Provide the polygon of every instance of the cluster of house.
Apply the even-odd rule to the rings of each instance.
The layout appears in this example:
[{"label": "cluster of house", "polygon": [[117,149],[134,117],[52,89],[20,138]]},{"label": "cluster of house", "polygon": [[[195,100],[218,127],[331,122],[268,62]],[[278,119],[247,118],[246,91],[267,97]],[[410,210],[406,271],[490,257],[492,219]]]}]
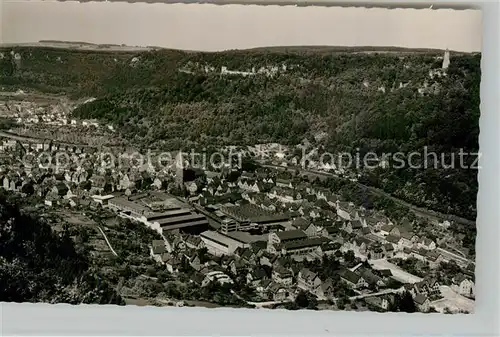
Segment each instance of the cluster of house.
[{"label": "cluster of house", "polygon": [[[433,295],[427,292],[423,293],[416,291],[412,285],[408,285],[408,287],[404,287],[392,290],[389,289],[376,294],[364,294],[350,297],[353,299],[363,299],[367,304],[376,309],[384,311],[389,310],[389,306],[395,302],[395,296],[408,289],[412,289],[411,293],[415,304],[420,312],[428,312],[430,308],[430,301],[428,296]],[[382,270],[374,271],[361,265],[351,269],[345,269],[340,272],[340,281],[354,289],[362,289],[374,285],[383,287],[389,282],[392,275],[390,270]],[[335,286],[331,278],[327,278],[324,282],[317,274],[304,267],[297,275],[297,288],[305,290],[315,295],[319,299],[327,299],[332,298],[335,288]],[[439,286],[436,282],[437,290],[439,293]],[[428,282],[427,280],[421,283]]]},{"label": "cluster of house", "polygon": [[[14,100],[4,102],[0,109],[0,113],[5,116],[13,119],[19,124],[39,124],[59,126],[82,124],[75,120],[68,117],[71,107],[67,104],[60,102],[56,104],[53,102],[45,102],[41,103],[33,101],[22,100],[18,101]],[[92,124],[99,126],[97,122],[93,121]],[[89,122],[86,123],[90,125]]]},{"label": "cluster of house", "polygon": [[[199,278],[208,282],[207,273],[217,272],[218,278],[226,282],[242,268],[250,285],[265,299],[282,300],[296,294],[297,289],[307,290],[320,298],[332,299],[332,280],[322,280],[305,270],[292,270],[293,266],[282,262],[292,260],[299,263],[305,260],[312,261],[332,255],[341,260],[344,253],[351,250],[360,258],[369,260],[397,258],[406,259],[412,257],[428,262],[431,268],[436,268],[440,262],[455,259],[458,264],[465,265],[468,261],[437,247],[437,243],[427,237],[414,234],[410,223],[393,224],[387,217],[355,206],[351,203],[343,201],[326,189],[319,188],[264,174],[243,174],[235,181],[229,181],[218,174],[211,172],[207,176],[207,183],[200,194],[193,193],[190,201],[193,206],[213,221],[209,229],[196,235],[165,236],[165,243],[156,243],[152,251],[157,260],[167,265],[168,270],[175,271],[184,256],[200,274]],[[392,274],[363,268],[353,271],[347,269],[341,273],[341,279],[354,289],[363,289],[369,286],[384,287]],[[429,298],[439,293],[439,285],[430,279],[411,286],[415,302],[423,311],[428,310]],[[470,274],[454,281],[456,291],[463,295],[473,296],[473,282]],[[211,261],[200,265],[196,250],[205,247],[208,253],[222,260],[221,265]],[[386,308],[391,294],[369,299],[382,309]],[[293,191],[304,196],[297,202],[283,195],[276,197],[278,191]]]},{"label": "cluster of house", "polygon": [[[100,162],[99,154],[81,153],[87,149],[73,147],[73,153],[77,156],[78,160],[72,163],[67,163],[65,167],[55,170],[44,163],[37,165],[26,162],[22,165],[11,155],[2,152],[3,161],[0,166],[0,184],[6,190],[32,195],[42,198],[49,207],[56,205],[74,207],[80,204],[85,205],[94,204],[95,197],[104,196],[111,193],[118,195],[123,194],[127,196],[134,194],[140,189],[161,190],[167,182],[172,181],[175,174],[166,171],[156,172],[148,165],[138,167],[128,166],[125,161],[120,169],[106,169]],[[47,147],[56,145],[43,144]]]},{"label": "cluster of house", "polygon": [[6,117],[15,122],[17,126],[9,130],[16,134],[28,137],[43,139],[53,139],[61,142],[96,145],[114,143],[122,143],[115,139],[117,135],[109,136],[114,130],[112,125],[103,126],[96,120],[79,120],[71,117],[70,114],[74,108],[74,104],[69,102],[65,102],[61,100],[47,99],[42,101],[30,100],[11,100],[3,101],[0,107],[0,116]]},{"label": "cluster of house", "polygon": [[[13,119],[18,124],[30,125],[39,124],[46,126],[78,126],[99,128],[101,124],[96,120],[78,120],[70,117],[70,113],[74,106],[68,102],[57,101],[59,102],[49,101],[41,102],[25,100],[10,100],[4,101],[0,108],[0,115]],[[107,126],[108,129],[113,130],[112,126]]]},{"label": "cluster of house", "polygon": [[[175,274],[180,272],[186,263],[193,269],[191,280],[201,286],[207,286],[210,282],[233,283],[238,278],[254,289],[262,301],[292,301],[300,291],[310,292],[320,300],[336,300],[336,282],[331,278],[322,279],[318,274],[288,258],[286,254],[270,251],[269,248],[282,234],[271,233],[266,236],[256,236],[251,239],[251,235],[242,235],[242,232],[236,232],[226,235],[210,230],[199,235],[182,234],[171,232],[165,236],[165,240],[154,240],[151,246],[151,254],[157,262],[165,265],[168,271]],[[430,310],[431,299],[440,294],[440,284],[434,279],[427,278],[415,284],[406,284],[401,288],[392,290],[387,288],[394,277],[390,270],[374,270],[361,263],[351,269],[343,268],[339,272],[340,281],[360,295],[351,298],[364,298],[365,302],[381,310],[388,310],[389,304],[394,302],[395,295],[406,290],[412,294],[415,303],[421,312]],[[215,249],[214,245],[231,246],[231,242],[241,244],[233,251],[226,253],[219,249]],[[209,254],[217,254],[219,258],[207,258],[205,263],[199,253],[202,248],[206,248]],[[471,282],[469,278],[464,277],[455,281],[465,288]],[[340,252],[339,246],[326,251]],[[339,261],[343,262],[342,254],[336,254]],[[470,288],[464,289],[459,293],[471,292]],[[379,292],[372,289],[385,289]]]},{"label": "cluster of house", "polygon": [[[311,237],[323,237],[341,232],[350,239],[341,241],[337,239],[346,248],[373,259],[398,257],[403,258],[414,257],[423,261],[427,261],[433,266],[437,266],[440,262],[455,259],[457,263],[466,265],[470,261],[459,255],[453,254],[437,247],[437,243],[424,235],[413,233],[412,224],[406,221],[398,225],[393,224],[390,219],[376,212],[368,211],[349,202],[344,201],[326,188],[316,187],[304,182],[295,182],[291,179],[284,179],[260,172],[253,174],[242,174],[237,181],[231,182],[217,176],[208,177],[206,186],[199,195],[190,199],[216,215],[225,228],[253,229],[260,218],[272,216],[288,214],[289,218],[275,223],[290,230],[293,217],[297,226]],[[248,211],[253,210],[253,215]]]}]

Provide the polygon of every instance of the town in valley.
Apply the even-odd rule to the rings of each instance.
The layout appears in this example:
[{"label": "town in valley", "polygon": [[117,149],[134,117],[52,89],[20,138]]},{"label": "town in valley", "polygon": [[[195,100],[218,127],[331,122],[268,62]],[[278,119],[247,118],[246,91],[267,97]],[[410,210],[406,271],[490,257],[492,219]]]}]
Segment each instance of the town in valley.
[{"label": "town in valley", "polygon": [[[171,306],[237,307],[246,308],[467,313],[474,312],[475,286],[475,254],[470,236],[475,234],[475,222],[435,208],[417,205],[377,186],[370,186],[361,178],[366,173],[364,169],[352,170],[320,163],[319,158],[324,149],[308,139],[299,139],[297,143],[263,142],[216,145],[207,150],[209,158],[215,152],[232,159],[232,164],[191,161],[187,147],[167,152],[173,159],[171,165],[161,165],[160,149],[130,141],[120,125],[97,118],[83,118],[72,113],[78,107],[95,103],[93,98],[77,98],[20,87],[5,86],[0,95],[0,193],[3,201],[19,208],[19,214],[26,214],[48,225],[58,237],[71,238],[77,254],[84,254],[97,291],[113,293],[103,301],[99,294],[83,295],[72,301],[83,303]],[[242,74],[232,73],[224,66],[217,78],[225,76],[243,78],[272,76],[290,69],[285,67],[254,69]],[[447,51],[439,56],[439,66],[428,77],[444,76],[451,61]],[[414,92],[417,99],[435,94],[440,88],[427,83]],[[192,76],[194,62],[178,70],[185,76]],[[148,154],[148,160],[133,160],[131,153]],[[386,88],[374,88],[373,96],[386,94]],[[309,154],[306,166],[302,159],[305,148]],[[368,81],[361,81],[361,90],[368,90]],[[72,282],[61,281],[69,290]],[[215,68],[205,67],[203,71],[213,72]],[[406,90],[404,83],[394,89]]]}]

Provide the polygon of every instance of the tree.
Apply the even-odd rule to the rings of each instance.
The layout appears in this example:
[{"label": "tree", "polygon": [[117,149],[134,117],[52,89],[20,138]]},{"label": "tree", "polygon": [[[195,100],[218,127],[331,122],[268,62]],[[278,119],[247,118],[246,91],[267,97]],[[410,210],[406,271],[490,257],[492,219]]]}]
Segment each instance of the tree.
[{"label": "tree", "polygon": [[369,283],[368,287],[372,292],[376,292],[378,289],[377,284],[375,283]]},{"label": "tree", "polygon": [[243,171],[250,172],[254,172],[258,167],[258,166],[254,160],[248,157],[243,157],[242,159],[241,166],[241,170]]},{"label": "tree", "polygon": [[227,178],[226,178],[228,182],[236,182],[240,176],[242,174],[237,171],[232,171],[228,173]]},{"label": "tree", "polygon": [[300,308],[305,308],[309,306],[309,298],[306,292],[304,291],[300,291],[297,295],[294,302]]},{"label": "tree", "polygon": [[162,269],[158,271],[157,272],[157,277],[159,282],[164,283],[170,280],[171,278],[169,271],[163,270],[163,266]]},{"label": "tree", "polygon": [[197,250],[197,255],[200,260],[200,264],[201,262],[202,264],[209,261],[210,260],[208,254],[208,250],[206,247],[202,247]]},{"label": "tree", "polygon": [[396,295],[395,299],[394,304],[392,307],[393,311],[399,311],[403,312],[412,313],[418,311],[414,302],[412,295],[409,291],[405,291],[402,295]]},{"label": "tree", "polygon": [[344,253],[344,259],[346,262],[346,263],[350,264],[354,262],[356,258],[354,252],[351,250],[350,250]]},{"label": "tree", "polygon": [[34,191],[34,187],[32,183],[26,183],[26,184],[22,186],[21,192],[27,194],[29,196],[33,195]]},{"label": "tree", "polygon": [[296,298],[295,299],[295,305],[299,308],[305,308],[309,309],[316,310],[318,302],[315,296],[308,292],[304,291],[300,291]]},{"label": "tree", "polygon": [[88,180],[84,180],[86,181],[82,181],[79,185],[81,189],[87,190],[87,191],[91,189],[92,185],[90,181]]},{"label": "tree", "polygon": [[146,275],[152,277],[156,277],[157,275],[157,271],[155,267],[154,266],[151,266],[147,267],[146,271]]},{"label": "tree", "polygon": [[162,180],[161,183],[161,188],[159,188],[163,190],[167,190],[169,189],[169,185],[172,183],[168,180]]},{"label": "tree", "polygon": [[109,304],[122,304],[123,300],[113,289],[109,284],[107,279],[96,274],[91,267],[88,250],[78,249],[71,238],[71,234],[67,224],[63,222],[63,231],[59,234],[54,232],[48,223],[39,219],[37,213],[23,214],[20,210],[22,200],[8,200],[4,194],[0,191],[0,223],[4,224],[0,229],[0,295],[0,301],[33,302],[62,302],[75,304],[84,303]]},{"label": "tree", "polygon": [[88,242],[90,238],[90,236],[88,231],[86,228],[82,228],[79,232],[76,238],[76,242],[80,244],[84,244]]},{"label": "tree", "polygon": [[342,297],[338,299],[336,305],[339,310],[345,310],[347,302],[346,297]]},{"label": "tree", "polygon": [[103,191],[105,193],[111,193],[112,191],[112,184],[108,183],[107,182],[104,186]]}]

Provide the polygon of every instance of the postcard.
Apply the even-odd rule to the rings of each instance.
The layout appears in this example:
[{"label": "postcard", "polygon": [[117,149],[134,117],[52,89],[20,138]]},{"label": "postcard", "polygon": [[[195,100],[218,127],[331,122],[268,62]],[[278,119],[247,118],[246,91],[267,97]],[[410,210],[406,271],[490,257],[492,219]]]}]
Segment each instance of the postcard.
[{"label": "postcard", "polygon": [[15,2],[5,5],[0,60],[0,302],[136,305],[140,306],[396,312],[405,313],[473,313],[475,300],[475,249],[478,182],[481,61],[481,14],[480,10],[365,8],[361,7],[233,6],[107,2]]}]

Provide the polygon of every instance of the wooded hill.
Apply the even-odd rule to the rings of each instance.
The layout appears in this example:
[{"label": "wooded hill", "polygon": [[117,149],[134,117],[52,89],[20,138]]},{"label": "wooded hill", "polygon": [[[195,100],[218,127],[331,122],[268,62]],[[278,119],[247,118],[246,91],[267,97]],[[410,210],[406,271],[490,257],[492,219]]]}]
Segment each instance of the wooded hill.
[{"label": "wooded hill", "polygon": [[43,220],[36,214],[31,214],[24,212],[20,209],[21,200],[13,195],[0,190],[0,302],[38,302],[80,304],[124,304],[123,300],[106,280],[100,277],[97,270],[91,266],[89,259],[89,252],[83,249],[78,249],[66,229],[59,234],[52,230],[50,225]]},{"label": "wooded hill", "polygon": [[[423,151],[424,146],[437,153],[446,153],[446,164],[455,163],[455,169],[433,169],[389,168],[363,172],[362,182],[381,188],[416,205],[476,220],[477,169],[460,169],[458,151],[472,153],[478,151],[480,55],[451,53],[451,65],[443,76],[441,51],[400,52],[332,52],[298,49],[264,49],[210,53],[157,50],[142,52],[107,52],[21,47],[14,50],[19,56],[11,55],[11,49],[0,50],[4,56],[0,61],[1,85],[5,88],[27,87],[46,92],[66,94],[74,98],[94,97],[98,99],[75,110],[75,117],[96,118],[115,124],[121,132],[136,144],[168,150],[222,144],[242,145],[269,142],[296,144],[306,139],[328,151],[354,151],[384,153]],[[470,155],[465,161],[471,165],[475,158]]]}]

